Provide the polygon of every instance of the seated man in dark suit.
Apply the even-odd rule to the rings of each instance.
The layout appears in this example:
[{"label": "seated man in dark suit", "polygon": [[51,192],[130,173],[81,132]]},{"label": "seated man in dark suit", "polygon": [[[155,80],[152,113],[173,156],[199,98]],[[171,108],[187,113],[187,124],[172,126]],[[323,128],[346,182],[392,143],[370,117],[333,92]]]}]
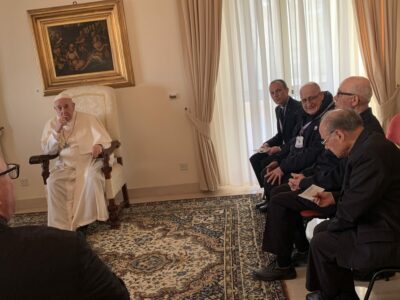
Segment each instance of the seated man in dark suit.
[{"label": "seated man in dark suit", "polygon": [[281,146],[290,141],[295,134],[294,130],[297,124],[298,118],[302,111],[300,102],[297,101],[289,96],[289,89],[285,81],[280,79],[272,81],[269,86],[269,90],[271,97],[277,106],[275,111],[277,122],[277,134],[260,146],[259,151],[250,157],[250,161],[261,188],[263,187],[264,179],[261,172],[270,161],[269,159],[271,155],[277,153],[281,150]]},{"label": "seated man in dark suit", "polygon": [[[346,158],[338,158],[330,151],[325,149],[312,167],[313,176],[304,178],[304,174],[293,174],[294,178],[289,179],[289,184],[282,185],[273,189],[271,193],[271,199],[268,205],[269,214],[265,224],[262,247],[263,250],[277,254],[278,258],[282,265],[287,265],[292,262],[295,265],[307,263],[309,243],[305,234],[305,230],[300,212],[304,210],[314,210],[319,212],[321,216],[326,218],[334,215],[336,208],[335,206],[324,208],[320,208],[313,203],[297,196],[312,184],[315,184],[322,187],[326,190],[332,191],[341,189],[344,172],[344,168],[346,164]],[[363,77],[349,77],[342,82],[334,99],[337,107],[351,109],[358,113],[362,119],[366,130],[377,132],[383,135],[383,130],[378,121],[373,115],[368,105],[369,101],[372,96],[372,88],[368,79]],[[255,278],[263,280],[269,280],[264,274],[268,266],[255,271]],[[296,247],[292,253],[293,243]],[[368,274],[361,276],[368,278]]]},{"label": "seated man in dark suit", "polygon": [[15,203],[13,186],[11,180],[18,177],[19,165],[6,165],[0,156],[0,243],[1,247],[0,256],[0,281],[1,299],[7,300],[16,299],[36,299],[47,300],[67,299],[126,300],[130,299],[129,294],[122,280],[115,276],[105,264],[99,259],[86,242],[83,235],[79,233],[42,226],[9,227],[7,223],[14,213]]},{"label": "seated man in dark suit", "polygon": [[[264,190],[268,201],[272,187],[287,182],[291,175],[291,173],[298,172],[310,166],[315,162],[322,151],[323,147],[320,142],[320,136],[318,130],[321,117],[330,109],[334,107],[332,95],[328,92],[322,92],[318,84],[314,82],[310,82],[301,86],[300,93],[303,110],[300,122],[296,129],[296,136],[289,142],[283,146],[281,151],[273,156],[273,160],[266,168],[266,174],[264,178]],[[266,205],[259,207],[260,211],[266,211]]]},{"label": "seated man in dark suit", "polygon": [[322,208],[337,205],[335,217],[320,224],[315,228],[314,235],[311,241],[306,284],[307,289],[314,292],[307,295],[307,300],[318,299],[359,299],[355,291],[353,279],[352,269],[363,270],[371,270],[400,264],[400,171],[400,150],[381,134],[371,133],[364,129],[361,118],[353,110],[336,110],[326,114],[321,123],[320,132],[326,147],[338,157],[348,157],[341,193],[321,192],[314,197],[314,203]]}]

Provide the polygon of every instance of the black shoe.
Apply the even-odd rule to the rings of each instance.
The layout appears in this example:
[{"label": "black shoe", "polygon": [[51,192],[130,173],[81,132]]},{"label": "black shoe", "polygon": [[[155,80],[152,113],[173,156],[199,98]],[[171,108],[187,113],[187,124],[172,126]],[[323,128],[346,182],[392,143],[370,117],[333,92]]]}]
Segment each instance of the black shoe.
[{"label": "black shoe", "polygon": [[262,213],[266,213],[268,209],[268,203],[260,207],[259,208],[258,210]]},{"label": "black shoe", "polygon": [[255,208],[258,209],[263,206],[267,204],[269,202],[266,200],[263,201],[256,204]]},{"label": "black shoe", "polygon": [[[374,272],[372,271],[365,271],[353,270],[353,279],[357,281],[365,282],[369,282],[372,278],[374,274]],[[375,279],[376,280],[388,279],[389,278],[394,276],[395,274],[395,272],[386,272],[378,275]]]},{"label": "black shoe", "polygon": [[294,249],[291,256],[292,262],[295,267],[307,265],[308,261],[308,250],[301,252],[296,249]]},{"label": "black shoe", "polygon": [[258,280],[267,281],[284,280],[295,279],[297,275],[295,270],[293,266],[291,265],[287,267],[279,267],[277,263],[275,262],[263,268],[256,270],[253,271],[252,275],[254,279]]},{"label": "black shoe", "polygon": [[324,299],[320,292],[321,291],[317,291],[309,293],[306,296],[306,300],[322,300]]},{"label": "black shoe", "polygon": [[76,231],[81,234],[82,234],[86,237],[88,231],[89,225],[83,225],[85,226],[78,227]]}]

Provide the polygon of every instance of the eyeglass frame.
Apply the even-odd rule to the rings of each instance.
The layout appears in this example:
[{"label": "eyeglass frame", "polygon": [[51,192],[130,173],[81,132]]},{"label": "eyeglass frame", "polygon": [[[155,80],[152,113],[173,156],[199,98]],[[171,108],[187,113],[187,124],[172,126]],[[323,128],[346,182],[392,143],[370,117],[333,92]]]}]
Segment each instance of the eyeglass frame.
[{"label": "eyeglass frame", "polygon": [[308,97],[300,100],[302,101],[300,102],[304,103],[308,102],[311,103],[309,102],[314,102],[320,95],[322,92],[318,92],[318,94],[311,96]]},{"label": "eyeglass frame", "polygon": [[343,92],[339,90],[338,92],[337,90],[336,96],[357,96],[357,95],[353,93]]},{"label": "eyeglass frame", "polygon": [[[0,172],[0,176],[2,176],[8,174],[9,174],[10,178],[13,179],[17,179],[19,176],[19,171],[20,165],[18,164],[11,163],[7,164],[7,170],[2,172]],[[8,173],[10,173],[15,170],[16,170],[16,176],[10,176],[12,175]]]},{"label": "eyeglass frame", "polygon": [[335,129],[333,130],[328,134],[327,138],[325,138],[322,142],[321,140],[321,144],[325,146],[328,141],[333,133],[337,130]]}]

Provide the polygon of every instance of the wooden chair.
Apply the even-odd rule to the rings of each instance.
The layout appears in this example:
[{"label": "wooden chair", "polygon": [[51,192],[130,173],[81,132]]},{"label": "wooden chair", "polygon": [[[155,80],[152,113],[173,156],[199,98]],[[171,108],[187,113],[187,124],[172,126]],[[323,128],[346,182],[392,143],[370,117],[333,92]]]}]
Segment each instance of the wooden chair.
[{"label": "wooden chair", "polygon": [[[109,220],[111,228],[119,228],[119,215],[122,209],[129,206],[129,199],[126,182],[123,172],[122,163],[122,158],[119,153],[120,141],[120,135],[115,92],[113,88],[104,86],[82,86],[65,90],[64,92],[72,97],[75,104],[75,110],[92,114],[96,116],[102,123],[107,130],[113,140],[110,147],[103,150],[102,158],[103,162],[102,170],[105,177],[105,195],[108,202]],[[50,165],[50,161],[58,156],[58,154],[53,155],[38,155],[30,157],[29,164],[41,164],[43,181],[45,185],[50,174],[49,169]],[[120,191],[122,191],[123,202],[117,203],[115,198]],[[110,163],[110,156],[114,154],[115,159],[112,165]]]}]

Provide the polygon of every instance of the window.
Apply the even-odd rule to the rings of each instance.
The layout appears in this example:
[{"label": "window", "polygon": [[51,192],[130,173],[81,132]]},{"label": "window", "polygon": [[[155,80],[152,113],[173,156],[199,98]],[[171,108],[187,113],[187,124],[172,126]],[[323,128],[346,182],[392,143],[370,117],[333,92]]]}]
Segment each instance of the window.
[{"label": "window", "polygon": [[257,0],[253,1],[232,0],[224,2],[222,26],[220,64],[212,131],[221,171],[222,183],[230,185],[240,185],[257,184],[248,159],[261,144],[276,133],[275,105],[270,99],[268,87],[270,81],[280,78],[286,81],[294,97],[298,99],[299,90],[302,84],[311,81],[319,83],[322,89],[334,93],[342,80],[349,75],[364,75],[353,16],[352,2],[345,0]]}]

